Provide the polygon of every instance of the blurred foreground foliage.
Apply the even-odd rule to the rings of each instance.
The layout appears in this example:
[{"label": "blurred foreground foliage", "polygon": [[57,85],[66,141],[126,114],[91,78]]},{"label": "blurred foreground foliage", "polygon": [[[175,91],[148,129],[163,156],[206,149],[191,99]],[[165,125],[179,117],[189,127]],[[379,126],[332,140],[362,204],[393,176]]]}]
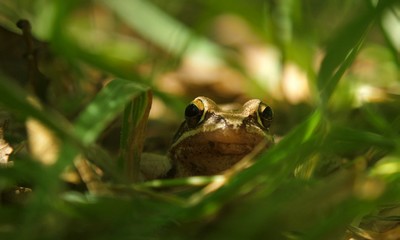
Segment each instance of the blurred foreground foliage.
[{"label": "blurred foreground foliage", "polygon": [[[399,50],[400,5],[396,0],[366,1],[257,1],[180,1],[104,0],[84,1],[42,1],[4,0],[0,3],[0,96],[2,129],[0,137],[0,182],[2,204],[0,208],[0,239],[351,239],[399,239],[400,199],[400,113]],[[206,95],[220,102],[239,101],[250,97],[263,99],[273,107],[276,117],[272,130],[280,140],[274,147],[260,155],[251,167],[225,176],[139,182],[137,167],[146,118],[152,98],[150,88],[154,94],[153,109],[149,116],[156,124],[149,127],[150,135],[174,134],[169,122],[175,122],[186,101],[197,95]],[[165,151],[164,144],[150,137],[157,151]],[[14,24],[21,19],[28,19],[32,27],[20,23],[19,28]],[[83,184],[71,186],[77,179],[75,168]],[[157,128],[163,124],[168,126],[166,132]],[[8,157],[10,145],[15,152]]]}]

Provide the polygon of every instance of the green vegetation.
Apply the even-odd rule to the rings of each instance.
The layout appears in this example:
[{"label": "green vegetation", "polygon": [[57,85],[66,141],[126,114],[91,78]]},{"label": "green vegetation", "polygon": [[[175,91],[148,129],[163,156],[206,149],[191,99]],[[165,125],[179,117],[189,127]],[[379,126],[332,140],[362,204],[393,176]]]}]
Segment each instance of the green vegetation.
[{"label": "green vegetation", "polygon": [[[396,0],[364,1],[292,1],[229,1],[225,0],[165,1],[151,0],[39,1],[5,0],[0,3],[0,53],[0,118],[5,135],[0,144],[0,164],[11,160],[13,165],[0,168],[0,239],[319,239],[397,239],[400,195],[400,83],[399,78],[400,54],[400,4]],[[259,154],[251,167],[223,176],[160,180],[140,182],[138,168],[148,111],[153,97],[165,112],[150,116],[155,125],[167,125],[179,118],[186,102],[197,94],[207,95],[221,102],[247,98],[261,98],[273,107],[275,116],[272,129],[278,140],[274,147]],[[22,26],[24,36],[14,23],[21,19],[29,20],[33,34],[26,25]],[[9,159],[3,156],[8,142],[14,150]],[[33,190],[25,194],[14,194],[16,186]],[[50,145],[40,146],[40,136],[51,141]],[[78,183],[67,176],[78,174],[82,181]],[[118,126],[117,135],[110,138],[113,127]],[[176,85],[180,78],[187,78],[180,86]],[[167,78],[174,82],[162,83]]]}]

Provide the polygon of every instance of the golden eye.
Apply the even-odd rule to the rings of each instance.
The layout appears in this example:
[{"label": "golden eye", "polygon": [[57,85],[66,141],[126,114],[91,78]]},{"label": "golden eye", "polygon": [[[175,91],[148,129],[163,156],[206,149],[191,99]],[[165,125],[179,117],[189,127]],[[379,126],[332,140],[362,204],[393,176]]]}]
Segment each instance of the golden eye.
[{"label": "golden eye", "polygon": [[267,129],[269,128],[272,122],[273,118],[273,112],[271,107],[261,102],[260,103],[258,109],[258,121],[260,125]]},{"label": "golden eye", "polygon": [[203,120],[204,116],[204,104],[201,100],[197,99],[196,99],[193,101],[186,107],[185,112],[185,118],[187,123],[190,128],[193,128],[197,126]]}]

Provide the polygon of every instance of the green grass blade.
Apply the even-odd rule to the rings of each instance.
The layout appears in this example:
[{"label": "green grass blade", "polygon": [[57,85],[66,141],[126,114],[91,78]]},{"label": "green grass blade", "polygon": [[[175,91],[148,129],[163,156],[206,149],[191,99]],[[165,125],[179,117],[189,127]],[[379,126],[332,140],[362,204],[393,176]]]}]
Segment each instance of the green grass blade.
[{"label": "green grass blade", "polygon": [[195,194],[192,198],[193,208],[189,211],[186,212],[191,216],[199,214],[212,214],[222,206],[222,203],[245,191],[246,185],[253,181],[259,181],[260,177],[271,182],[271,191],[279,185],[279,181],[281,181],[292,172],[299,162],[295,161],[291,161],[289,165],[282,162],[298,155],[306,149],[310,149],[314,145],[308,143],[311,135],[321,123],[321,115],[318,111],[313,114],[305,121],[292,131],[281,141],[275,146],[259,156],[255,162],[251,167],[240,172],[228,182],[226,183],[224,187],[209,195]]},{"label": "green grass blade", "polygon": [[70,30],[71,26],[69,19],[75,10],[80,7],[79,1],[74,0],[72,1],[64,2],[60,1],[54,2],[47,2],[37,3],[37,9],[44,9],[45,14],[41,14],[37,16],[35,28],[33,29],[40,37],[52,42],[51,46],[57,53],[70,60],[71,63],[76,63],[76,60],[79,59],[92,65],[104,72],[109,72],[121,78],[130,79],[137,81],[142,81],[141,77],[134,71],[132,67],[135,63],[117,58],[105,52],[94,51],[94,48],[85,48],[88,44],[83,43],[82,36],[74,37]]},{"label": "green grass blade", "polygon": [[119,114],[122,112],[126,105],[135,97],[148,90],[147,86],[136,83],[132,81],[120,79],[112,80],[108,85],[106,85],[95,98],[77,118],[74,124],[74,131],[84,144],[92,144],[106,126],[109,123]]},{"label": "green grass blade", "polygon": [[398,36],[400,35],[400,20],[398,15],[400,11],[399,12],[400,7],[396,6],[391,9],[390,9],[383,14],[382,18],[379,19],[379,26],[382,32],[382,34],[386,42],[387,46],[387,47],[392,55],[395,63],[396,63],[399,68],[400,64],[400,58],[398,54],[400,50],[400,41]]},{"label": "green grass blade", "polygon": [[125,107],[121,133],[120,146],[121,161],[118,165],[122,167],[125,173],[126,178],[137,182],[140,178],[140,162],[145,136],[145,132],[152,101],[152,93],[149,91],[144,92],[136,98]]},{"label": "green grass blade", "polygon": [[176,56],[181,56],[186,51],[187,54],[200,52],[207,58],[216,61],[220,58],[220,50],[216,45],[202,37],[196,35],[188,28],[149,2],[141,0],[112,0],[114,1],[101,0],[101,2],[113,10],[130,26],[144,37],[168,52]]},{"label": "green grass blade", "polygon": [[321,64],[317,79],[317,85],[320,92],[320,96],[324,104],[328,101],[342,76],[352,63],[359,51],[365,38],[376,19],[387,9],[394,5],[395,1],[391,1],[381,1],[375,8],[371,8],[360,13],[357,18],[348,24],[345,25],[329,42],[326,48],[326,54]]},{"label": "green grass blade", "polygon": [[34,106],[27,100],[28,96],[24,91],[16,86],[10,81],[4,77],[0,78],[0,103],[9,110],[25,118],[32,117],[38,120],[55,133],[58,137],[64,141],[63,146],[60,152],[58,166],[54,167],[60,171],[67,165],[71,163],[73,158],[84,148],[94,143],[98,136],[113,119],[124,110],[125,105],[134,98],[140,94],[147,91],[148,87],[131,81],[118,79],[109,83],[81,113],[76,120],[74,124],[71,124],[60,116],[47,110],[41,110]]},{"label": "green grass blade", "polygon": [[331,151],[335,152],[339,152],[345,150],[350,150],[360,149],[372,146],[388,150],[393,150],[396,145],[396,138],[388,138],[387,136],[368,131],[351,128],[347,127],[336,126],[333,127],[328,135],[328,139],[331,143],[331,145],[326,147],[333,149]]},{"label": "green grass blade", "polygon": [[[95,143],[96,139],[112,120],[122,113],[126,105],[136,97],[148,90],[148,87],[144,85],[136,83],[132,81],[120,79],[116,79],[107,84],[96,96],[92,101],[80,114],[74,122],[74,133],[85,147],[90,147],[91,144]],[[72,162],[73,160],[80,151],[81,150],[67,143],[64,143],[60,152],[58,163],[60,169],[64,166]]]},{"label": "green grass blade", "polygon": [[73,135],[72,130],[72,126],[67,120],[63,118],[59,115],[47,109],[41,109],[38,107],[33,105],[31,101],[28,100],[29,96],[24,90],[20,88],[16,85],[9,79],[2,75],[0,75],[0,102],[4,108],[24,118],[32,117],[38,120],[50,129],[59,137],[62,139],[67,139],[79,145],[79,141],[77,137]]},{"label": "green grass blade", "polygon": [[[135,98],[148,91],[148,87],[144,85],[136,83],[132,81],[120,79],[117,79],[112,81],[103,88],[86,108],[81,113],[76,120],[74,124],[74,131],[84,145],[88,147],[95,142],[98,137],[108,124],[120,114],[122,113],[126,105]],[[76,156],[81,151],[68,144],[64,144],[60,154],[58,163],[62,166],[65,164],[71,163]],[[112,169],[108,171],[114,172]]]},{"label": "green grass blade", "polygon": [[326,55],[321,64],[317,79],[317,84],[320,92],[320,96],[323,102],[327,102],[334,91],[340,79],[346,70],[351,65],[361,46],[367,32],[374,18],[372,14],[368,14],[348,25],[335,36],[327,46]]}]

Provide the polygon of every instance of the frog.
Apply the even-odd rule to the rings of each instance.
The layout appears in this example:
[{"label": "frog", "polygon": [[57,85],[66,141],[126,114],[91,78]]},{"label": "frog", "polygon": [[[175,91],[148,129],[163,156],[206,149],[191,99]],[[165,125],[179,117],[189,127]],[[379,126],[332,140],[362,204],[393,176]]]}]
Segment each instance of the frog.
[{"label": "frog", "polygon": [[200,96],[190,102],[185,109],[184,113],[185,119],[180,126],[173,138],[172,143],[168,151],[166,159],[162,160],[160,158],[156,161],[147,161],[148,164],[147,168],[151,168],[154,172],[165,177],[174,178],[196,176],[207,176],[220,174],[226,171],[242,159],[247,155],[252,152],[254,148],[262,142],[264,142],[264,148],[270,148],[274,143],[274,137],[270,131],[270,127],[273,120],[273,113],[272,108],[262,101],[258,99],[253,99],[249,100],[242,105],[223,104],[218,104],[208,97]]}]

